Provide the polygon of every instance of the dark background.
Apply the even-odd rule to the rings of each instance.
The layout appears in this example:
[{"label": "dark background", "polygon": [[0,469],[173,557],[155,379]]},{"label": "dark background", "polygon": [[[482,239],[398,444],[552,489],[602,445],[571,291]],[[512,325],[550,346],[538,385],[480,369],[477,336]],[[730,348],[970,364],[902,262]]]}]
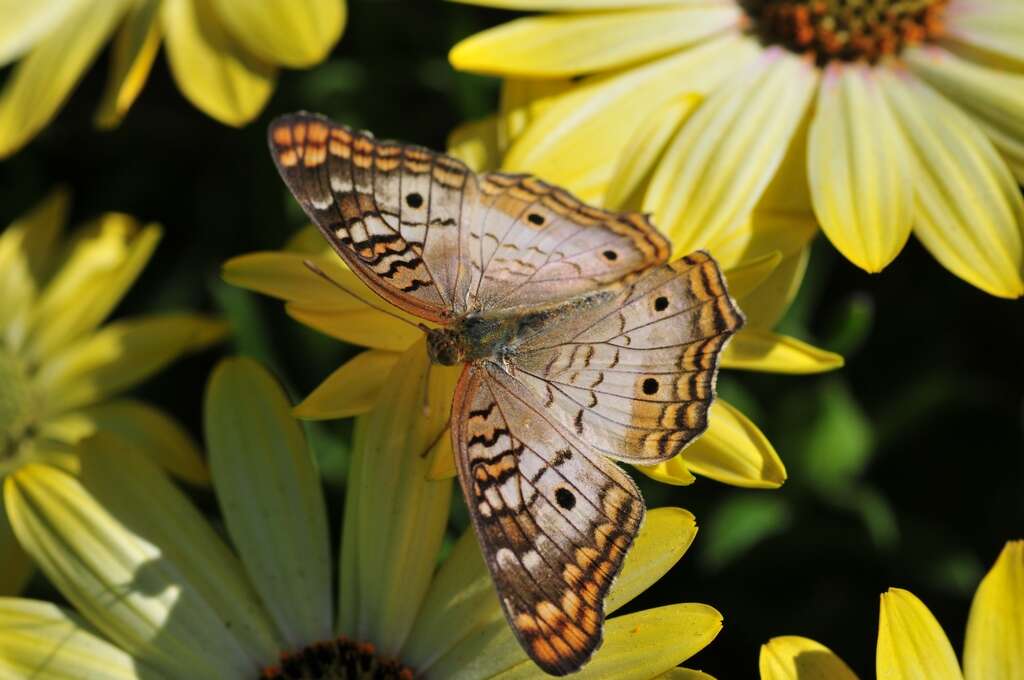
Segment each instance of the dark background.
[{"label": "dark background", "polygon": [[[689,488],[674,488],[640,479],[650,506],[677,505],[693,510],[702,529],[692,549],[666,577],[629,606],[629,610],[682,601],[706,602],[723,612],[726,626],[714,643],[687,664],[724,679],[756,677],[758,646],[774,635],[799,634],[815,638],[841,655],[863,679],[873,677],[879,594],[892,585],[910,589],[930,606],[960,654],[971,595],[1007,539],[1024,537],[1024,448],[1022,444],[1022,357],[1024,337],[1020,303],[991,298],[948,274],[914,240],[883,274],[870,276],[844,261],[819,237],[804,287],[780,329],[847,356],[846,368],[820,377],[725,373],[720,391],[760,425],[786,462],[790,480],[778,491],[744,491],[702,479]],[[0,164],[0,224],[7,224],[61,182],[74,189],[73,224],[112,209],[165,225],[164,241],[117,315],[186,307],[226,315],[235,331],[234,345],[190,358],[146,383],[138,394],[177,415],[201,440],[200,407],[205,376],[222,352],[248,353],[270,364],[297,398],[308,393],[353,350],[289,321],[279,304],[224,285],[217,276],[220,262],[238,253],[279,247],[305,221],[275,173],[264,143],[266,124],[279,113],[306,108],[393,137],[441,148],[451,127],[495,109],[497,81],[452,72],[445,53],[458,39],[511,17],[510,13],[419,1],[350,1],[347,32],[329,60],[306,72],[282,72],[275,94],[261,117],[241,131],[222,126],[193,108],[177,91],[161,56],[140,97],[119,130],[101,133],[90,127],[106,73],[105,55],[91,70],[54,122],[23,151]],[[327,477],[336,527],[343,497],[349,422],[312,426],[313,441]],[[452,536],[467,524],[463,508],[455,508]],[[192,490],[199,504],[214,510],[208,492]],[[52,594],[38,576],[32,592]]]}]

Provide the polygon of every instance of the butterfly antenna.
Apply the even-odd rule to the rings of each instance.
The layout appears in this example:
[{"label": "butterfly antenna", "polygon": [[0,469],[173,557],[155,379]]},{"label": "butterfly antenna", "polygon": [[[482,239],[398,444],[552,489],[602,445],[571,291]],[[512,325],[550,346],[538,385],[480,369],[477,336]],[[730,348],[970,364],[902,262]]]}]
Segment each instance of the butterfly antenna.
[{"label": "butterfly antenna", "polygon": [[343,292],[374,309],[383,313],[404,323],[418,328],[425,331],[430,328],[421,323],[415,323],[390,310],[375,304],[369,301],[349,290],[343,285],[328,275],[317,265],[312,261],[308,259],[304,259],[303,264],[312,272]]}]

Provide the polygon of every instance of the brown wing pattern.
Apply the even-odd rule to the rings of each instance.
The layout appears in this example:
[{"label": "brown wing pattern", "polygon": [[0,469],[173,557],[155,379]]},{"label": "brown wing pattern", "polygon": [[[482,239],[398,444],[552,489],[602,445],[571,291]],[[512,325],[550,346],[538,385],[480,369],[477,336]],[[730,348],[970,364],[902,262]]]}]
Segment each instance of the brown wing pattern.
[{"label": "brown wing pattern", "polygon": [[430,321],[441,322],[464,307],[464,293],[470,282],[458,280],[461,272],[460,241],[464,224],[477,201],[477,178],[459,161],[421,147],[374,139],[370,133],[356,131],[315,114],[299,113],[276,119],[269,128],[269,145],[282,178],[318,228],[355,273],[375,291],[394,305]]},{"label": "brown wing pattern", "polygon": [[580,669],[600,644],[604,617],[604,599],[643,520],[643,501],[631,479],[614,463],[592,452],[585,444],[545,418],[536,405],[534,396],[492,363],[468,365],[457,388],[453,410],[453,433],[459,476],[486,562],[491,572],[505,614],[518,640],[533,660],[548,673],[562,675]]},{"label": "brown wing pattern", "polygon": [[482,310],[538,304],[567,298],[622,279],[666,261],[670,252],[670,245],[645,216],[637,213],[617,213],[586,205],[566,191],[528,175],[492,173],[480,177],[480,204],[468,233],[468,249],[472,273],[470,291],[475,307]]},{"label": "brown wing pattern", "polygon": [[604,455],[637,464],[653,464],[675,456],[707,428],[707,411],[713,399],[720,352],[729,338],[741,327],[744,319],[726,291],[725,282],[715,262],[706,252],[700,251],[646,273],[622,287],[618,295],[595,307],[546,324],[542,331],[518,347],[515,376],[533,392],[549,414]]}]

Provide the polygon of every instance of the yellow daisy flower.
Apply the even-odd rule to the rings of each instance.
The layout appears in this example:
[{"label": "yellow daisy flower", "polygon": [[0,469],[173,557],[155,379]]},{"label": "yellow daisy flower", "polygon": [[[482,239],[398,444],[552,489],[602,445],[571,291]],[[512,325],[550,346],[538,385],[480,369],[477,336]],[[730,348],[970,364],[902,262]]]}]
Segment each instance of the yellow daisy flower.
[{"label": "yellow daisy flower", "polygon": [[[752,213],[776,187],[785,191],[790,213],[812,214],[837,250],[868,272],[879,272],[897,256],[912,231],[937,260],[955,275],[993,295],[1013,298],[1024,294],[1024,205],[1018,185],[1024,178],[1024,5],[1017,0],[492,0],[460,0],[483,5],[554,13],[518,19],[468,38],[454,47],[449,60],[458,69],[506,77],[498,141],[508,143],[504,169],[533,171],[556,183],[576,187],[583,198],[600,201],[617,190],[612,181],[621,158],[649,157],[654,167],[641,203],[682,249],[707,246],[713,251],[745,233]],[[796,156],[795,175],[783,185],[776,180],[787,156]],[[524,128],[512,141],[507,131]]]},{"label": "yellow daisy flower", "polygon": [[[881,680],[1016,680],[1024,676],[1024,541],[1018,540],[1007,543],[993,567],[981,582],[973,600],[967,624],[962,670],[955,653],[940,625],[925,605],[909,591],[893,588],[881,596],[881,603],[876,658],[876,675]],[[842,660],[823,645],[804,637],[788,636],[773,639],[761,647],[760,670],[761,680],[810,680],[820,678],[832,680],[858,680],[856,676]]]},{"label": "yellow daisy flower", "polygon": [[[109,213],[80,228],[63,244],[62,231],[68,204],[67,192],[58,190],[0,234],[0,479],[30,462],[54,463],[66,468],[76,468],[78,444],[98,431],[115,432],[180,477],[193,482],[205,482],[208,473],[198,451],[180,425],[163,412],[140,401],[117,396],[187,352],[203,348],[225,336],[225,325],[203,316],[179,313],[154,314],[101,324],[131,286],[151,256],[162,231],[155,223],[142,227],[128,215]],[[17,592],[30,572],[29,558],[18,548],[5,515],[0,512],[0,595]]]},{"label": "yellow daisy flower", "polygon": [[9,1],[0,3],[0,67],[18,60],[0,94],[0,159],[20,149],[51,120],[108,39],[114,35],[106,90],[95,118],[99,127],[115,127],[141,91],[163,39],[171,72],[182,93],[200,110],[223,123],[239,127],[257,116],[273,91],[278,67],[305,68],[322,61],[340,38],[346,19],[346,0],[262,0],[258,3],[247,0],[34,0],[30,2]]},{"label": "yellow daisy flower", "polygon": [[[424,417],[414,406],[414,376],[427,359],[422,345],[405,353],[391,372],[381,405],[358,419],[338,565],[332,565],[327,513],[315,464],[281,387],[257,363],[244,359],[226,360],[216,369],[207,388],[204,413],[213,483],[233,550],[178,489],[145,458],[120,456],[118,439],[101,435],[92,439],[78,476],[52,466],[28,465],[6,479],[3,498],[17,534],[76,613],[44,601],[0,598],[0,675],[18,677],[125,679],[155,677],[192,680],[408,678],[418,675],[458,680],[547,677],[523,654],[506,624],[472,531],[466,532],[437,566],[449,512],[452,482],[427,480],[425,463],[413,453],[443,425],[443,416]],[[709,643],[722,627],[719,612],[703,604],[677,604],[609,618],[604,643],[579,678],[651,679],[669,671]],[[696,531],[692,515],[676,508],[652,510],[608,601],[608,610],[618,609],[663,575],[684,554]],[[331,584],[337,567],[337,602]]]}]

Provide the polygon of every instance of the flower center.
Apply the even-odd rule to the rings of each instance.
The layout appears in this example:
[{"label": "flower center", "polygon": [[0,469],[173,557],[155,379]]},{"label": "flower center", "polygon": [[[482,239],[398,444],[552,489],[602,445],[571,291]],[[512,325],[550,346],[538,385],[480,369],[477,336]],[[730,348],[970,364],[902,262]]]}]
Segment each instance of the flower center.
[{"label": "flower center", "polygon": [[37,402],[34,396],[29,377],[22,362],[4,348],[0,346],[0,473],[7,463],[17,455],[24,441],[32,437],[34,428]]},{"label": "flower center", "polygon": [[872,64],[887,56],[899,54],[903,48],[939,38],[943,32],[943,16],[948,0],[740,0],[753,24],[752,28],[766,44],[779,44],[796,53],[811,55],[820,67],[833,60],[850,61],[865,60]]},{"label": "flower center", "polygon": [[377,655],[373,644],[353,641],[341,635],[336,640],[315,643],[295,652],[282,654],[278,665],[264,669],[260,680],[414,680],[414,671],[397,660]]}]

